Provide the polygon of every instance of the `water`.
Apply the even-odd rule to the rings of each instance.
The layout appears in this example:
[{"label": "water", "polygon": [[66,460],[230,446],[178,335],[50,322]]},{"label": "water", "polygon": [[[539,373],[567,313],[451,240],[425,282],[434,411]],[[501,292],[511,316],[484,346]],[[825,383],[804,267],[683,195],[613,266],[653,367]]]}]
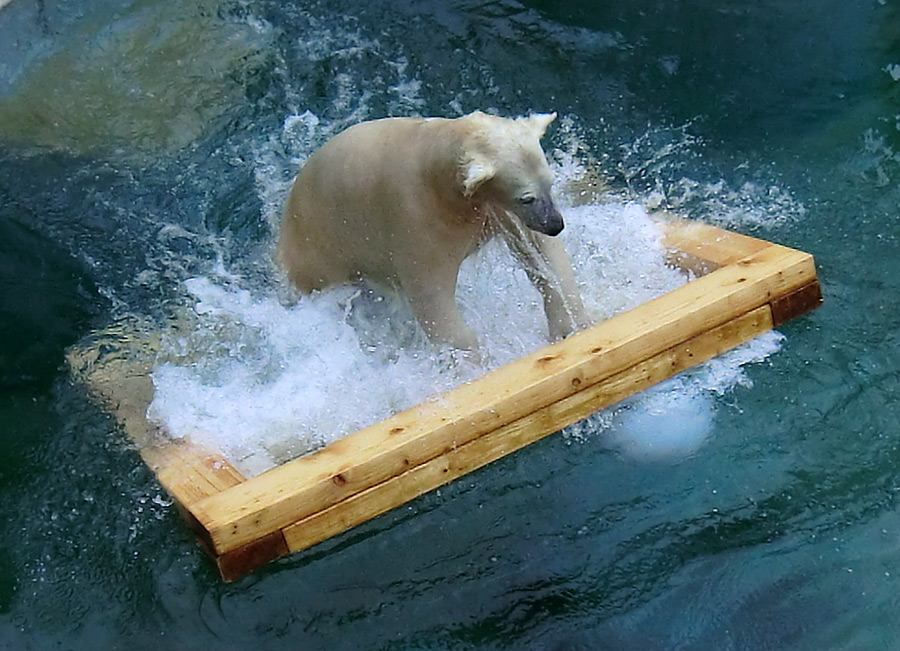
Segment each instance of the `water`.
[{"label": "water", "polygon": [[[900,372],[896,220],[900,198],[900,8],[893,0],[733,3],[726,8],[691,2],[668,8],[650,2],[558,3],[471,2],[349,3],[36,3],[14,0],[0,10],[0,210],[2,445],[0,460],[0,640],[5,648],[242,648],[893,649],[898,643]],[[562,117],[545,145],[598,172],[615,199],[609,208],[571,208],[573,225],[660,206],[809,251],[816,256],[827,303],[775,336],[508,458],[306,552],[276,562],[234,585],[221,585],[157,484],[108,415],[93,406],[64,364],[65,352],[112,331],[165,332],[204,298],[283,308],[264,290],[275,282],[268,264],[273,219],[294,169],[329,135],[362,118],[413,113],[451,116],[478,108],[510,114],[556,109]],[[248,334],[241,327],[206,330],[228,343]],[[504,258],[498,250],[485,258],[489,270]],[[609,266],[629,278],[635,269]]]}]

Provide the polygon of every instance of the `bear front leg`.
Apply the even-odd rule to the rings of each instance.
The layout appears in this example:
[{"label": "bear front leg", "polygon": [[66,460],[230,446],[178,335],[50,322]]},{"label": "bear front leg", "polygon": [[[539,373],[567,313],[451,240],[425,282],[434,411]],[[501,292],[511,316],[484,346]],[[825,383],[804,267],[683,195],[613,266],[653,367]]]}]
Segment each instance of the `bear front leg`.
[{"label": "bear front leg", "polygon": [[532,283],[541,294],[547,319],[550,338],[556,341],[590,325],[590,320],[584,307],[571,264],[561,240],[539,233],[524,230],[516,233],[510,233],[507,239],[511,250],[521,264]]},{"label": "bear front leg", "polygon": [[419,322],[432,342],[436,344],[447,344],[464,351],[475,351],[479,347],[476,333],[466,324],[458,310],[455,296],[458,267],[451,269],[442,269],[431,266],[425,274],[407,275],[401,277],[401,285]]}]

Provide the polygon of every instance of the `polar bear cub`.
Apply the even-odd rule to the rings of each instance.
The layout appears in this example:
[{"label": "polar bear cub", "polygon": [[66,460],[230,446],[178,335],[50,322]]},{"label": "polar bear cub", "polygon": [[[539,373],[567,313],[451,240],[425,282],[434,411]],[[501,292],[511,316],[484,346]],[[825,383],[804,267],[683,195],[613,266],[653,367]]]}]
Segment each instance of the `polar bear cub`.
[{"label": "polar bear cub", "polygon": [[277,246],[277,257],[292,284],[304,293],[365,277],[393,285],[406,295],[420,324],[433,342],[467,350],[477,349],[477,337],[461,318],[455,299],[458,271],[463,260],[491,237],[502,236],[542,296],[551,338],[559,339],[589,324],[567,254],[556,236],[563,228],[563,219],[550,194],[552,175],[539,141],[556,114],[537,114],[513,120],[477,112],[458,118],[389,118],[356,124],[331,139],[309,158],[296,177],[284,211]]}]

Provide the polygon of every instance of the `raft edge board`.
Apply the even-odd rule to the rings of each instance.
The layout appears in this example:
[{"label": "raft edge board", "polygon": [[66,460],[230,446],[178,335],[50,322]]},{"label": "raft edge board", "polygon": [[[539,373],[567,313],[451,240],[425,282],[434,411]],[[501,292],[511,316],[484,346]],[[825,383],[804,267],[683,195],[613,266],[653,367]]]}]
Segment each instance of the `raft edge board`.
[{"label": "raft edge board", "polygon": [[290,553],[300,551],[397,507],[423,494],[442,486],[587,417],[596,412],[678,373],[706,361],[771,329],[772,325],[771,307],[765,305],[719,327],[704,333],[594,385],[484,435],[416,467],[284,528],[283,533]]}]

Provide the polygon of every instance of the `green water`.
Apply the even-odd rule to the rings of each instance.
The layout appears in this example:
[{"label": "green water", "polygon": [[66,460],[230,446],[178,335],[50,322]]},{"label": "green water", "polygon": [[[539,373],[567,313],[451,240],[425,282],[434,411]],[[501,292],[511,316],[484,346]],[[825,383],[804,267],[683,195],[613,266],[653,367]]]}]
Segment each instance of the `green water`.
[{"label": "green water", "polygon": [[[0,11],[0,559],[0,648],[19,649],[893,649],[900,646],[900,330],[897,221],[900,210],[900,7],[896,0],[684,2],[335,2],[67,3],[14,0]],[[233,585],[221,584],[171,504],[108,415],[93,406],[64,366],[65,350],[91,331],[138,314],[165,320],[183,279],[221,265],[264,283],[271,207],[295,160],[320,143],[296,131],[286,138],[285,119],[308,112],[336,129],[364,118],[409,114],[453,115],[478,108],[494,108],[504,114],[556,109],[580,138],[579,156],[600,166],[614,191],[812,252],[816,259],[827,302],[813,314],[785,325],[782,350],[746,371],[754,383],[715,396],[711,435],[693,455],[654,463],[633,461],[594,438],[553,437],[317,547],[272,564]]]}]

